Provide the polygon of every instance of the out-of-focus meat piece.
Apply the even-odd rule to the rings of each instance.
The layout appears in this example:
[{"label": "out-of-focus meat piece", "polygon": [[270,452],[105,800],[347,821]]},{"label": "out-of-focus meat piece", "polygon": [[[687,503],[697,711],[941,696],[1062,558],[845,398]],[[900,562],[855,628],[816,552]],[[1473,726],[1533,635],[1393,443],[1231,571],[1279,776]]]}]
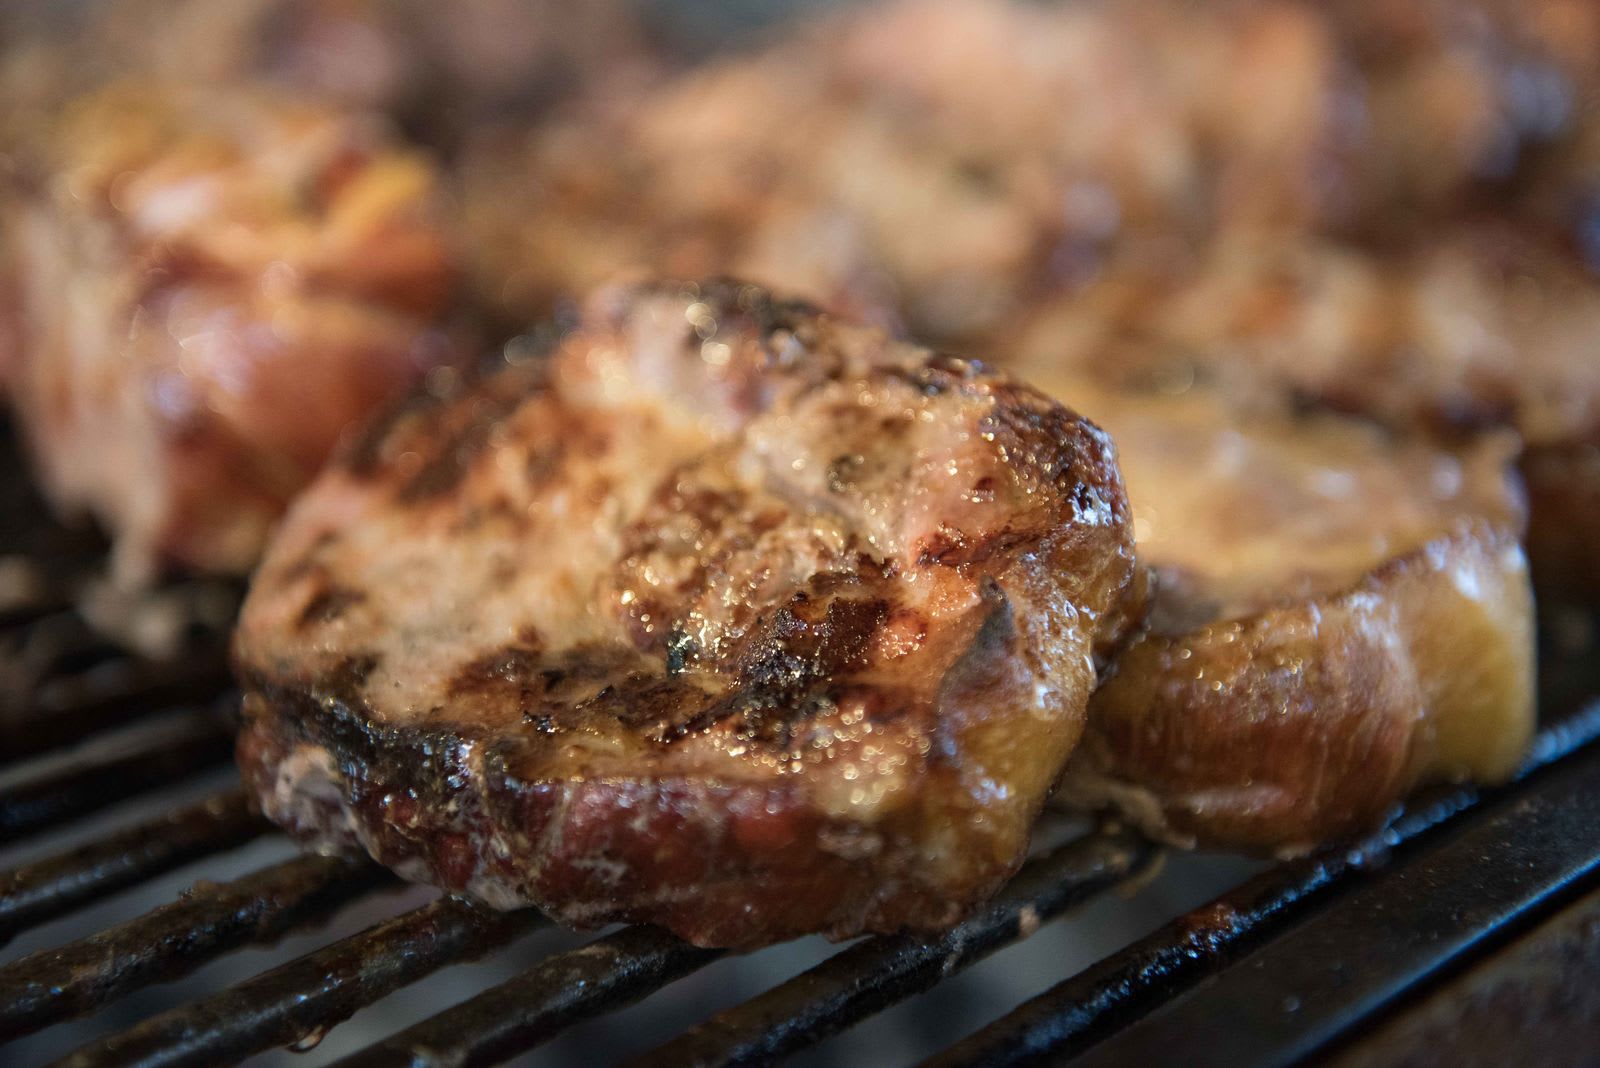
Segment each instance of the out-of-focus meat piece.
[{"label": "out-of-focus meat piece", "polygon": [[435,323],[452,295],[455,256],[437,211],[434,174],[426,162],[397,149],[368,119],[253,95],[152,89],[123,84],[74,103],[25,159],[5,220],[19,284],[20,342],[13,376],[15,405],[48,496],[65,512],[91,512],[116,536],[119,573],[138,581],[164,560],[213,571],[247,570],[284,504],[310,479],[349,424],[391,399],[452,352]]},{"label": "out-of-focus meat piece", "polygon": [[1550,590],[1600,591],[1600,524],[1594,522],[1600,483],[1595,466],[1584,461],[1600,443],[1600,289],[1583,266],[1563,252],[1498,227],[1465,226],[1435,241],[1372,252],[1332,241],[1229,233],[1190,259],[1163,245],[1128,249],[1121,262],[1076,298],[1043,303],[1016,340],[1000,345],[1025,366],[1076,369],[1110,384],[1178,388],[1199,379],[1267,411],[1305,400],[1374,418],[1398,430],[1455,439],[1495,427],[1515,430],[1529,447],[1525,473],[1535,489],[1531,536],[1535,574]]},{"label": "out-of-focus meat piece", "polygon": [[1513,442],[1493,439],[1458,454],[1393,439],[1370,425],[1336,416],[1242,418],[1202,388],[1171,396],[1113,394],[1079,380],[1040,380],[1112,433],[1127,480],[1141,562],[1153,570],[1154,592],[1149,628],[1119,655],[1113,675],[1091,700],[1089,725],[1058,795],[1068,804],[1115,804],[1163,838],[1297,853],[1331,837],[1373,826],[1419,783],[1447,780],[1499,781],[1515,770],[1532,731],[1532,605],[1520,534],[1522,505],[1509,465]]},{"label": "out-of-focus meat piece", "polygon": [[[1189,101],[1192,85],[1243,63],[1229,18],[1159,22],[1172,47],[1208,42],[1204,71],[1189,61],[1182,85],[1173,84],[1163,51],[1139,19],[1155,20],[1160,8],[1045,7],[988,0],[892,3],[825,20],[762,54],[719,62],[637,99],[607,98],[523,139],[488,141],[468,155],[465,197],[484,290],[515,319],[542,313],[554,301],[625,269],[660,266],[677,271],[733,270],[854,310],[888,307],[926,336],[969,340],[991,330],[1039,287],[1056,288],[1086,272],[1101,247],[1125,226],[1195,227],[1211,217],[1202,168],[1209,138]],[[1250,157],[1229,185],[1253,190],[1237,207],[1258,206],[1281,185],[1303,181],[1279,160]]]},{"label": "out-of-focus meat piece", "polygon": [[1440,205],[1457,207],[1463,198],[1530,224],[1558,228],[1581,242],[1596,205],[1596,165],[1600,163],[1600,125],[1593,120],[1600,103],[1600,9],[1587,0],[1431,0],[1399,4],[1381,0],[1339,0],[1327,7],[1354,65],[1366,73],[1372,87],[1366,107],[1372,150],[1363,156],[1373,204],[1391,206],[1386,218],[1369,219],[1368,230]]},{"label": "out-of-focus meat piece", "polygon": [[700,944],[753,945],[820,930],[832,935],[947,925],[1000,885],[1023,858],[1032,821],[1077,739],[1098,664],[1143,605],[1121,484],[1108,438],[1076,416],[1016,382],[739,287],[723,284],[607,294],[550,360],[514,365],[443,401],[424,398],[329,469],[296,503],[256,576],[234,644],[246,696],[239,759],[268,816],[316,842],[359,843],[397,871],[507,907],[531,903],[572,924],[655,921]]},{"label": "out-of-focus meat piece", "polygon": [[522,137],[484,139],[468,155],[464,184],[482,291],[513,320],[525,320],[621,270],[734,271],[853,311],[884,310],[922,336],[979,348],[1041,294],[1069,294],[1095,275],[1102,256],[1134,235],[1194,243],[1241,226],[1386,237],[1410,219],[1449,217],[1576,136],[1578,126],[1559,104],[1595,78],[1556,32],[1527,32],[1499,3],[1395,5],[1379,0],[1324,6],[1276,0],[1190,4],[1172,0],[1042,5],[996,0],[903,0],[829,18],[760,54],[720,62],[636,97],[604,95],[565,120]]},{"label": "out-of-focus meat piece", "polygon": [[1600,598],[1600,433],[1589,441],[1529,448],[1519,464],[1527,490],[1530,516],[1527,546],[1542,596],[1558,601],[1592,602]]}]

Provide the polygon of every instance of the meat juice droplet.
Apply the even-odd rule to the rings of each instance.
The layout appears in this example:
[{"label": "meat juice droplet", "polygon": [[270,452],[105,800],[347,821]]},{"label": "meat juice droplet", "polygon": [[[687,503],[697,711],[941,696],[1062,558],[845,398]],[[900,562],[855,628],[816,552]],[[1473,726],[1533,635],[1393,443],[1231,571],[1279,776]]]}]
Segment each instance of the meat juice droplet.
[{"label": "meat juice droplet", "polygon": [[316,1048],[326,1036],[328,1032],[328,1028],[319,1026],[306,1033],[289,1046],[293,1052],[308,1052]]}]

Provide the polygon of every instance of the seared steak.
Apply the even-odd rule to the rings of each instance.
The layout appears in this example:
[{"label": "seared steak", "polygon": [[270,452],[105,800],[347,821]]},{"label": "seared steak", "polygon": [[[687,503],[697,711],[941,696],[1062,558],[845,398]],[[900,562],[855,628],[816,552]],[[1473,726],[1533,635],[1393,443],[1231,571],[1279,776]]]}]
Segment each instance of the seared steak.
[{"label": "seared steak", "polygon": [[266,814],[300,836],[322,844],[360,844],[397,871],[506,907],[531,903],[572,924],[655,921],[703,945],[753,945],[820,930],[831,935],[946,925],[998,887],[1022,860],[1033,820],[1078,738],[1098,666],[1141,607],[1129,518],[1113,448],[1104,433],[1040,394],[975,363],[945,358],[734,284],[625,290],[603,295],[552,356],[514,364],[445,397],[420,396],[329,469],[293,507],[256,577],[236,638],[235,659],[246,692],[239,758]]}]

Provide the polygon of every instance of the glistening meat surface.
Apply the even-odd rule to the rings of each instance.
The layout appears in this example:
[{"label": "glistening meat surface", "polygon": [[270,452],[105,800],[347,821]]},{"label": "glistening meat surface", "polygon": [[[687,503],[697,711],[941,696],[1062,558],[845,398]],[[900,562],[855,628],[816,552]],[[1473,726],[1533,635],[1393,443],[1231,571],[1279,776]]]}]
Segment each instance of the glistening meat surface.
[{"label": "glistening meat surface", "polygon": [[1134,510],[1139,557],[1155,576],[1148,625],[1120,654],[1115,671],[1089,702],[1089,725],[1057,796],[1069,806],[1109,804],[1165,839],[1297,854],[1335,837],[1374,827],[1417,785],[1441,781],[1503,782],[1521,762],[1534,726],[1534,620],[1527,565],[1517,538],[1524,526],[1521,493],[1509,464],[1515,443],[1491,437],[1454,451],[1331,413],[1251,414],[1199,384],[1178,392],[1117,392],[1038,366],[1036,381],[1098,420],[1116,439]]},{"label": "glistening meat surface", "polygon": [[753,945],[820,930],[833,935],[949,924],[1002,883],[1025,854],[1031,824],[1078,738],[1098,666],[1141,607],[1126,499],[1108,437],[1064,407],[980,365],[938,356],[737,285],[620,290],[602,295],[551,357],[507,367],[446,397],[420,397],[327,471],[293,508],[254,582],[235,644],[246,695],[240,759],[266,813],[301,836],[326,844],[359,843],[400,872],[505,906],[534,903],[567,922],[652,921],[702,944]]}]

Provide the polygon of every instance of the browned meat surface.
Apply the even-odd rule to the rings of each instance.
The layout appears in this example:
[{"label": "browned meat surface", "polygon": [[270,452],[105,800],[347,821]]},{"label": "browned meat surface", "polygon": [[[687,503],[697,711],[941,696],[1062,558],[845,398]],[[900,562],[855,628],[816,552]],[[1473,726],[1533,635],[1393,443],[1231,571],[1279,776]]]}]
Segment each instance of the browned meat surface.
[{"label": "browned meat surface", "polygon": [[455,254],[437,214],[434,172],[428,163],[398,148],[369,119],[236,91],[188,91],[119,84],[73,103],[20,152],[3,224],[17,292],[14,401],[45,490],[62,511],[92,513],[116,536],[119,572],[138,580],[167,560],[217,572],[247,570],[284,505],[313,475],[349,424],[395,396],[450,353],[434,325],[452,293]]},{"label": "browned meat surface", "polygon": [[831,935],[946,925],[998,887],[1023,858],[1032,822],[1079,736],[1098,665],[1142,606],[1122,485],[1106,435],[1036,392],[971,363],[940,357],[743,287],[718,284],[606,293],[551,358],[514,365],[442,399],[423,396],[322,475],[292,509],[253,583],[234,649],[246,696],[239,758],[265,812],[300,836],[322,843],[357,843],[400,872],[504,906],[533,903],[570,924],[654,921],[700,944],[753,945],[820,930]]},{"label": "browned meat surface", "polygon": [[1335,416],[1243,417],[1201,387],[1170,394],[1111,393],[1081,379],[1041,377],[1040,381],[1112,433],[1128,483],[1140,560],[1155,573],[1149,628],[1118,657],[1114,675],[1093,696],[1085,740],[1071,761],[1060,796],[1068,804],[1113,804],[1165,838],[1296,853],[1334,836],[1374,826],[1418,783],[1446,780],[1498,781],[1516,769],[1533,728],[1532,602],[1521,548],[1521,499],[1508,467],[1512,442],[1491,439],[1459,454],[1393,438],[1369,425]]},{"label": "browned meat surface", "polygon": [[1534,568],[1542,587],[1600,592],[1600,466],[1593,462],[1600,444],[1600,288],[1586,269],[1564,253],[1501,228],[1479,225],[1424,243],[1379,253],[1332,241],[1229,235],[1196,257],[1174,256],[1168,247],[1130,248],[1115,266],[1077,297],[1043,304],[1015,340],[1000,345],[1033,374],[1074,369],[1115,384],[1174,388],[1198,379],[1265,410],[1303,399],[1372,417],[1392,427],[1453,438],[1495,428],[1515,429],[1529,449],[1523,469],[1534,491],[1531,538]]}]

